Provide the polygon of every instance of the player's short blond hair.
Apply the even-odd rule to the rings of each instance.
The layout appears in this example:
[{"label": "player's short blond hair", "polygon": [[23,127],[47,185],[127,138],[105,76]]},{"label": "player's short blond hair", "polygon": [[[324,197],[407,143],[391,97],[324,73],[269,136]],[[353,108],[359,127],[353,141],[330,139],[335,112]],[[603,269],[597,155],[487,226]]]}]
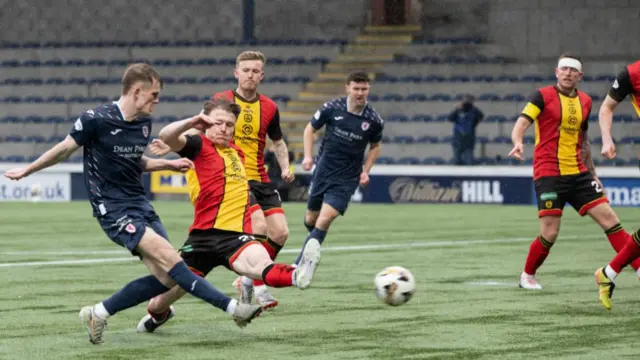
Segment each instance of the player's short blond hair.
[{"label": "player's short blond hair", "polygon": [[126,95],[136,82],[147,82],[151,84],[155,80],[159,82],[161,89],[163,85],[162,79],[156,70],[150,65],[145,63],[135,63],[128,66],[124,73],[121,81],[122,87],[122,94]]},{"label": "player's short blond hair", "polygon": [[266,64],[266,60],[267,61],[265,56],[262,52],[258,51],[244,51],[237,56],[236,61],[236,66],[238,66],[240,62],[245,61],[247,61],[258,60],[263,62],[263,64]]}]

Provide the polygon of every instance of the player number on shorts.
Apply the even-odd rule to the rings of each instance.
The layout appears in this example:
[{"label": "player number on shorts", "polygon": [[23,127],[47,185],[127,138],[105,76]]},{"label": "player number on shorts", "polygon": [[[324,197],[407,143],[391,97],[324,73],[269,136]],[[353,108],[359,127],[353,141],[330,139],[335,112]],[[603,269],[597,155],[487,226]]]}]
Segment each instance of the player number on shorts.
[{"label": "player number on shorts", "polygon": [[602,188],[598,182],[594,180],[591,184],[594,188],[597,193],[602,193],[603,189]]},{"label": "player number on shorts", "polygon": [[247,235],[241,235],[239,238],[240,241],[245,242],[255,240],[255,238],[251,236]]}]

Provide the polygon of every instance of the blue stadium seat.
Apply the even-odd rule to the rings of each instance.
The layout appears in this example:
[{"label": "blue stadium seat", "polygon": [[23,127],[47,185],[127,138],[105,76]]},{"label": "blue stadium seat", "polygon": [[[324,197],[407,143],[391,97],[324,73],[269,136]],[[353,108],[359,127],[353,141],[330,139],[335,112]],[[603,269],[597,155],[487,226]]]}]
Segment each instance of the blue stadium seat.
[{"label": "blue stadium seat", "polygon": [[23,98],[23,101],[29,103],[42,103],[46,100],[43,97],[39,96],[28,96]]},{"label": "blue stadium seat", "polygon": [[[101,59],[89,59],[91,60],[86,61],[86,65],[89,66],[106,66],[107,64],[107,62],[105,60]],[[124,65],[113,65],[116,66],[125,66],[126,64]]]},{"label": "blue stadium seat", "polygon": [[8,103],[20,103],[22,102],[22,98],[15,96],[9,96],[3,98],[3,102]]},{"label": "blue stadium seat", "polygon": [[478,100],[481,101],[500,101],[501,99],[499,95],[494,93],[486,93],[478,96]]},{"label": "blue stadium seat", "polygon": [[519,80],[523,82],[541,82],[546,80],[545,78],[539,75],[535,74],[531,74],[529,75],[525,75],[521,76]]},{"label": "blue stadium seat", "polygon": [[215,65],[217,64],[217,60],[214,58],[202,58],[195,61],[196,65],[203,66],[208,66]]},{"label": "blue stadium seat", "polygon": [[[598,114],[590,114],[590,115],[588,119],[589,122],[598,122]],[[614,122],[615,120],[615,115],[614,117]]]},{"label": "blue stadium seat", "polygon": [[470,77],[467,75],[453,75],[449,77],[448,81],[453,82],[468,82],[470,81]]},{"label": "blue stadium seat", "polygon": [[389,136],[383,135],[381,138],[381,142],[384,143],[389,143],[391,142],[391,138]]},{"label": "blue stadium seat", "polygon": [[443,158],[437,157],[427,157],[423,159],[422,158],[421,164],[424,165],[442,165],[446,164],[446,162]]},{"label": "blue stadium seat", "polygon": [[435,93],[437,94],[433,94],[430,98],[431,101],[451,101],[451,97],[449,94]]},{"label": "blue stadium seat", "polygon": [[419,102],[428,101],[429,99],[427,95],[419,93],[415,93],[413,94],[409,94],[409,95],[405,97],[405,101],[414,102]]},{"label": "blue stadium seat", "polygon": [[42,66],[51,67],[61,67],[65,64],[64,63],[62,60],[58,59],[52,59],[48,60],[45,60],[42,64]]},{"label": "blue stadium seat", "polygon": [[20,155],[10,155],[5,158],[5,161],[10,162],[25,162],[26,160],[24,156]]},{"label": "blue stadium seat", "polygon": [[401,82],[417,83],[421,83],[423,79],[421,76],[409,75],[411,76],[405,76],[400,79]]},{"label": "blue stadium seat", "polygon": [[435,119],[436,122],[444,122],[448,121],[449,114],[439,114]]},{"label": "blue stadium seat", "polygon": [[3,81],[3,84],[8,85],[19,85],[22,83],[22,79],[18,78],[8,78]]},{"label": "blue stadium seat", "polygon": [[506,122],[507,120],[505,116],[503,115],[488,115],[484,120],[484,122],[491,123],[497,123]]},{"label": "blue stadium seat", "polygon": [[390,93],[391,94],[384,94],[382,97],[381,101],[389,102],[398,101],[403,101],[403,97],[402,95]]},{"label": "blue stadium seat", "polygon": [[24,138],[20,135],[7,135],[4,139],[5,142],[23,142],[24,140]]},{"label": "blue stadium seat", "polygon": [[38,115],[31,115],[27,116],[22,120],[26,123],[32,123],[37,124],[44,123],[45,121],[43,117]]},{"label": "blue stadium seat", "polygon": [[66,138],[63,136],[52,136],[47,139],[47,142],[52,143],[57,143],[62,141]]},{"label": "blue stadium seat", "polygon": [[438,143],[439,141],[438,137],[434,136],[427,135],[417,138],[416,142],[421,143]]},{"label": "blue stadium seat", "polygon": [[282,102],[286,103],[290,101],[291,99],[289,96],[285,95],[276,95],[272,97],[272,100],[278,102]]},{"label": "blue stadium seat", "polygon": [[[203,77],[198,79],[198,83],[205,84],[215,84],[220,83],[220,78],[216,77],[208,76],[207,77]],[[163,79],[164,81],[164,78]]]},{"label": "blue stadium seat", "polygon": [[40,67],[41,65],[41,61],[39,60],[26,60],[22,62],[22,66],[25,67]]},{"label": "blue stadium seat", "polygon": [[508,75],[504,74],[496,77],[495,76],[495,81],[500,82],[516,82],[518,81],[518,77],[514,75]]},{"label": "blue stadium seat", "polygon": [[44,119],[45,123],[49,123],[60,124],[65,122],[67,120],[63,117],[59,116],[50,116]]},{"label": "blue stadium seat", "polygon": [[178,98],[177,96],[169,95],[161,95],[160,98],[160,102],[178,102]]},{"label": "blue stadium seat", "polygon": [[630,136],[620,139],[620,143],[623,144],[640,144],[640,136]]},{"label": "blue stadium seat", "polygon": [[38,135],[30,135],[32,136],[27,136],[24,140],[25,142],[34,143],[43,143],[47,142],[47,139],[45,137]]},{"label": "blue stadium seat", "polygon": [[48,78],[43,82],[48,85],[62,85],[68,82],[65,79],[56,77],[51,77],[53,78]]},{"label": "blue stadium seat", "polygon": [[534,144],[535,142],[535,137],[533,136],[525,136],[523,139],[523,143],[526,144]]},{"label": "blue stadium seat", "polygon": [[419,159],[416,157],[401,157],[397,162],[398,164],[407,165],[416,165],[420,164],[420,159]]},{"label": "blue stadium seat", "polygon": [[62,103],[66,102],[66,99],[64,97],[60,96],[50,96],[45,99],[45,102],[50,103]]},{"label": "blue stadium seat", "polygon": [[447,80],[444,76],[438,75],[429,75],[422,79],[426,82],[446,82]]},{"label": "blue stadium seat", "polygon": [[527,98],[523,95],[521,94],[507,94],[501,99],[504,101],[525,101],[526,99]]},{"label": "blue stadium seat", "polygon": [[408,122],[409,120],[409,119],[406,115],[400,114],[391,114],[393,115],[389,115],[386,119],[387,120],[390,122]]},{"label": "blue stadium seat", "polygon": [[40,78],[27,78],[22,81],[23,86],[24,85],[41,85],[44,83],[42,79]]},{"label": "blue stadium seat", "polygon": [[477,136],[476,138],[476,142],[478,143],[485,144],[490,142],[490,139],[488,137],[484,136]]},{"label": "blue stadium seat", "polygon": [[494,77],[491,75],[474,75],[471,77],[471,81],[474,82],[492,82],[494,81]]},{"label": "blue stadium seat", "polygon": [[509,137],[505,136],[497,136],[492,139],[491,140],[492,143],[496,143],[507,144],[511,143],[511,139]]},{"label": "blue stadium seat", "polygon": [[453,139],[453,137],[452,135],[449,135],[441,137],[440,136],[439,141],[442,143],[451,143]]},{"label": "blue stadium seat", "polygon": [[415,142],[415,140],[413,136],[395,136],[393,139],[394,144],[395,143],[404,144],[411,144]]},{"label": "blue stadium seat", "polygon": [[195,63],[193,59],[178,59],[173,63],[177,66],[193,66]]},{"label": "blue stadium seat", "polygon": [[413,116],[411,120],[414,122],[430,122],[434,121],[434,119],[431,115],[427,114],[417,114]]},{"label": "blue stadium seat", "polygon": [[199,81],[198,80],[195,76],[184,76],[186,77],[181,77],[176,80],[177,83],[180,84],[195,84]]},{"label": "blue stadium seat", "polygon": [[632,115],[626,114],[619,114],[613,116],[613,121],[616,122],[630,122],[634,121],[634,117]]},{"label": "blue stadium seat", "polygon": [[302,56],[292,56],[294,57],[290,57],[285,60],[285,64],[290,65],[301,65],[306,63],[306,59]]},{"label": "blue stadium seat", "polygon": [[381,156],[376,159],[376,164],[394,164],[395,162],[395,160],[393,158],[384,156]]}]

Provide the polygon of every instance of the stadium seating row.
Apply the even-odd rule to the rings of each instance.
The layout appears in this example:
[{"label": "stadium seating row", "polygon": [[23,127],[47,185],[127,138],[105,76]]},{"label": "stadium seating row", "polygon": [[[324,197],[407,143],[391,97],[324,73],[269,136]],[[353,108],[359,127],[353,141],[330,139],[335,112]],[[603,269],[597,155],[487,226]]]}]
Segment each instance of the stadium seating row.
[{"label": "stadium seating row", "polygon": [[[42,78],[32,77],[30,78],[6,78],[0,81],[0,86],[5,85],[10,86],[33,85],[39,86],[44,85],[92,85],[121,84],[121,78],[97,77],[88,78],[80,77],[64,78],[58,77]],[[234,76],[222,77],[213,77],[215,76],[199,77],[191,76],[178,78],[169,76],[162,76],[163,84],[237,84],[237,80]],[[306,83],[312,80],[307,76],[268,76],[261,83]]]},{"label": "stadium seating row", "polygon": [[[328,39],[320,38],[309,38],[305,39],[256,39],[248,41],[244,41],[232,39],[210,40],[170,40],[148,41],[59,41],[36,42],[34,41],[20,42],[0,42],[0,48],[7,48],[14,49],[29,48],[33,49],[44,48],[88,48],[123,47],[200,47],[223,46],[280,46],[284,45],[293,46],[326,45],[346,45],[349,40],[337,38]],[[453,37],[451,38],[430,38],[414,39],[413,44],[449,44],[453,45],[476,44],[480,44],[484,42],[482,39],[473,37]]]},{"label": "stadium seating row", "polygon": [[[115,59],[108,60],[100,59],[89,59],[87,60],[75,58],[73,59],[57,59],[41,60],[33,59],[20,61],[15,59],[0,61],[0,67],[7,67],[11,68],[20,67],[27,67],[31,68],[38,67],[71,67],[94,66],[119,66],[124,67],[131,63],[141,62],[145,62],[157,67],[172,66],[196,66],[227,65],[234,66],[236,62],[236,58],[211,58],[189,59]],[[312,57],[308,58],[301,56],[294,56],[287,58],[281,58],[273,57],[267,59],[267,65],[282,65],[305,64],[327,64],[331,59],[327,57]]]},{"label": "stadium seating row", "polygon": [[[399,83],[403,84],[440,83],[531,83],[555,81],[555,76],[544,77],[539,75],[524,75],[520,76],[504,75],[495,76],[491,75],[479,75],[475,76],[461,75],[441,76],[437,75],[396,77],[382,74],[376,77],[374,84],[385,85]],[[0,80],[0,85],[35,85],[52,84],[56,85],[75,84],[111,84],[120,82],[120,78],[96,77],[72,77],[68,78],[56,77],[45,78],[37,77],[29,77],[25,78],[13,77]],[[175,77],[169,76],[163,76],[163,82],[168,83],[234,83],[238,81],[232,76],[223,77],[209,76],[200,77],[196,76]],[[311,81],[311,76],[299,76],[274,75],[265,77],[262,83],[305,83]],[[609,84],[616,79],[610,75],[583,76],[583,82],[605,82]]]}]

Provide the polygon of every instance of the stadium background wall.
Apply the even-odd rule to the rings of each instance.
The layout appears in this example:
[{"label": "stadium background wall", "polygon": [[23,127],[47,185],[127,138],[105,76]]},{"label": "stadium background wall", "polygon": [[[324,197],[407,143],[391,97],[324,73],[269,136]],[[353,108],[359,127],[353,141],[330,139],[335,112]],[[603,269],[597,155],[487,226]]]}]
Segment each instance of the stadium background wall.
[{"label": "stadium background wall", "polygon": [[[356,191],[352,198],[353,202],[374,203],[466,203],[531,205],[536,203],[530,168],[520,167],[476,167],[379,165],[373,168],[370,186]],[[60,164],[44,171],[37,177],[29,177],[18,182],[13,182],[3,179],[0,183],[0,201],[28,201],[32,199],[25,189],[30,189],[35,185],[44,193],[40,201],[56,201],[87,200],[87,195],[82,175],[82,164]],[[612,206],[640,207],[640,173],[636,168],[600,167],[598,171]],[[149,199],[177,200],[184,201],[188,198],[183,174],[163,171],[143,175],[143,182]],[[306,201],[311,178],[309,173],[295,165],[296,180],[290,191],[290,201]],[[0,163],[0,172],[17,164]]]}]

